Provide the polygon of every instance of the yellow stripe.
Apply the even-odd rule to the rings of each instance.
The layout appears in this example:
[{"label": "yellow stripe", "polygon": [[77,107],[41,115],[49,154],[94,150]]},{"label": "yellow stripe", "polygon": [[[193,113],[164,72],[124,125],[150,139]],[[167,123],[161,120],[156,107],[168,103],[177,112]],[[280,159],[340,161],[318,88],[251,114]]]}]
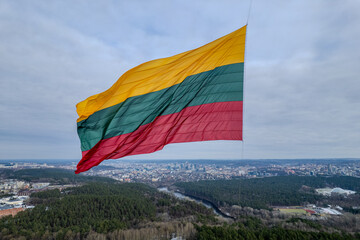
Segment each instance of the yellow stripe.
[{"label": "yellow stripe", "polygon": [[246,27],[245,26],[231,33],[201,47],[171,57],[154,60],[144,63],[124,73],[113,86],[104,92],[91,96],[85,100],[77,104],[78,122],[87,118],[96,111],[115,105],[124,101],[128,98],[161,90],[182,82],[188,76],[211,70],[217,67],[235,63],[239,63],[244,62],[245,41]]}]

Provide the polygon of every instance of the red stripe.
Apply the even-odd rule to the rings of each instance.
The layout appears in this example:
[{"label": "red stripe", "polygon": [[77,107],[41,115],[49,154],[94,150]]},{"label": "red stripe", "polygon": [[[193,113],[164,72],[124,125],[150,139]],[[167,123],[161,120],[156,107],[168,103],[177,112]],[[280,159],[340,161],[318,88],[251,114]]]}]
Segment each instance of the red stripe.
[{"label": "red stripe", "polygon": [[202,141],[215,140],[242,140],[242,115],[243,101],[234,101],[232,102],[220,102],[188,107],[177,113],[157,117],[152,123],[141,126],[134,132],[106,139],[99,141],[92,149],[82,152],[83,156],[77,167],[76,173],[80,173],[100,164],[104,159],[115,159],[127,156],[140,154],[151,153],[162,149],[166,144],[173,143]]}]

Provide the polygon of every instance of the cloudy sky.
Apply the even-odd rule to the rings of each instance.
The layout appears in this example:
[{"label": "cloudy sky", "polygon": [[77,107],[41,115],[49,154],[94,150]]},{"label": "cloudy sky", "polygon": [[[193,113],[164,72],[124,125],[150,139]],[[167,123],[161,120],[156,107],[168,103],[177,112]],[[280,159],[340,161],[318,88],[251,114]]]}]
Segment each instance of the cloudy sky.
[{"label": "cloudy sky", "polygon": [[[76,131],[76,104],[89,96],[107,89],[127,70],[145,61],[169,56],[198,47],[235,30],[246,24],[250,0],[181,0],[151,0],[51,1],[45,0],[25,1],[1,0],[0,8],[0,159],[46,158],[67,159],[79,159],[81,155],[79,141]],[[359,48],[360,30],[360,0],[304,0],[300,1],[278,0],[253,0],[248,28],[246,62],[244,142],[227,141],[175,144],[167,145],[164,150],[153,154],[135,156],[130,158],[143,159],[155,158],[166,159],[196,158],[215,159],[270,158],[325,158],[360,157],[360,52]]]}]

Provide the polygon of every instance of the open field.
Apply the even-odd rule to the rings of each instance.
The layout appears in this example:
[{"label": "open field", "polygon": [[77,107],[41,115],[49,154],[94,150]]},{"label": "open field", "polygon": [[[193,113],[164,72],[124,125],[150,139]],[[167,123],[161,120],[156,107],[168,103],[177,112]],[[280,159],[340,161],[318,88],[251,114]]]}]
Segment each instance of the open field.
[{"label": "open field", "polygon": [[286,208],[285,208],[281,208],[280,210],[279,208],[280,212],[287,213],[302,214],[306,214],[307,212],[303,209]]}]

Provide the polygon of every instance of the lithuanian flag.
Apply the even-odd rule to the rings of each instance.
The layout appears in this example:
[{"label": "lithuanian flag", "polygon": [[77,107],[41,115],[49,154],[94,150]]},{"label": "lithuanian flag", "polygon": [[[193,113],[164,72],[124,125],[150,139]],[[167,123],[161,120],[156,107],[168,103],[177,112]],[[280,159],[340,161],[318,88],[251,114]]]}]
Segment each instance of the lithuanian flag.
[{"label": "lithuanian flag", "polygon": [[242,124],[244,60],[246,25],[233,32],[201,47],[171,57],[154,60],[144,63],[124,73],[113,86],[104,92],[92,96],[77,104],[77,112],[79,116],[77,123],[78,133],[81,142],[82,158],[77,167],[76,173],[86,171],[99,164],[106,159],[114,159],[132,155],[150,153],[160,150],[167,144],[172,143],[217,140],[242,140]]}]

